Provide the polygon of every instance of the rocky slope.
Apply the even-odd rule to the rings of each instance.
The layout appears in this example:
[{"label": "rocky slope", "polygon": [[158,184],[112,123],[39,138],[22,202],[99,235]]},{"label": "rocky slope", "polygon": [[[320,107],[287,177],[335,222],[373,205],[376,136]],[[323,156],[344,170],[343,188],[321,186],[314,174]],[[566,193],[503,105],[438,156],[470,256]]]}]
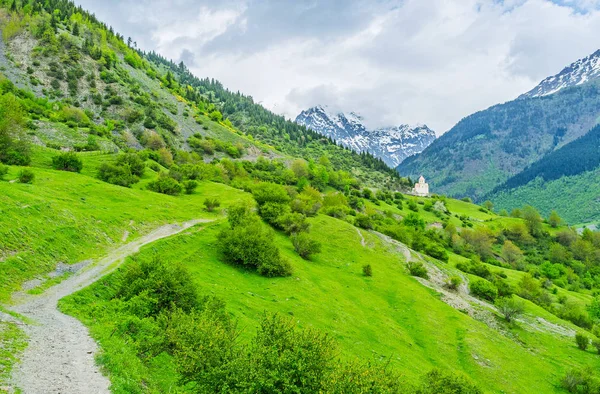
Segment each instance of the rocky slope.
[{"label": "rocky slope", "polygon": [[559,73],[544,80],[532,90],[520,96],[519,98],[528,98],[545,96],[555,93],[564,88],[573,86],[577,86],[600,77],[600,49],[594,53],[582,59],[580,59],[566,67]]},{"label": "rocky slope", "polygon": [[388,165],[395,167],[408,157],[422,151],[434,141],[435,133],[425,125],[417,125],[411,126],[406,124],[394,126],[371,129],[364,125],[364,118],[353,111],[347,114],[333,112],[326,106],[315,106],[300,113],[296,118],[296,123],[303,125],[321,134],[331,138],[337,142],[357,152],[369,152],[385,161]]}]

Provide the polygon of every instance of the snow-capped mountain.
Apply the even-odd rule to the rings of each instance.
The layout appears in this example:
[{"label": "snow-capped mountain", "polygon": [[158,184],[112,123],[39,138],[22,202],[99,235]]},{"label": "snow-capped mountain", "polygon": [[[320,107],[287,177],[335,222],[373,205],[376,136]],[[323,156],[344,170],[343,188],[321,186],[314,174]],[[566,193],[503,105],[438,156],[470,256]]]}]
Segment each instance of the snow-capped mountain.
[{"label": "snow-capped mountain", "polygon": [[544,80],[532,90],[518,97],[520,98],[528,98],[544,96],[555,93],[564,88],[581,84],[600,77],[600,49],[594,53],[582,59],[580,59],[566,67],[559,73]]},{"label": "snow-capped mountain", "polygon": [[407,157],[419,153],[432,143],[435,138],[435,133],[425,125],[410,126],[405,124],[397,126],[369,129],[365,126],[363,117],[353,111],[347,114],[340,112],[331,112],[327,106],[319,105],[303,111],[296,117],[295,122],[313,130],[325,136],[330,137],[337,142],[357,152],[369,152],[385,161],[390,167],[395,168]]}]

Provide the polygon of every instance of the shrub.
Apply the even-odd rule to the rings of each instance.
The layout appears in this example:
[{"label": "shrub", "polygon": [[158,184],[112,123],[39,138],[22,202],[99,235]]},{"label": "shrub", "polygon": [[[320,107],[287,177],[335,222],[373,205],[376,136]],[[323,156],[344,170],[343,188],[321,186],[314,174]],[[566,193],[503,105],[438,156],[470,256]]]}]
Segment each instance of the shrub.
[{"label": "shrub", "polygon": [[577,345],[577,347],[581,350],[586,350],[588,346],[590,341],[589,337],[584,334],[578,332],[575,336],[575,341]]},{"label": "shrub", "polygon": [[367,215],[362,214],[358,214],[356,217],[354,222],[356,226],[357,226],[364,229],[372,229],[373,225],[371,217]]},{"label": "shrub", "polygon": [[434,369],[423,377],[421,386],[417,390],[417,394],[483,394],[483,391],[476,386],[467,378],[463,376],[442,371],[438,369]]},{"label": "shrub", "polygon": [[307,234],[307,233],[303,232],[292,235],[291,239],[295,250],[303,259],[308,260],[313,255],[321,252],[321,243],[313,239]]},{"label": "shrub", "polygon": [[198,184],[196,181],[192,180],[187,180],[182,182],[186,194],[193,194],[194,190],[197,188]]},{"label": "shrub", "polygon": [[83,163],[79,157],[75,153],[71,152],[65,152],[67,153],[62,153],[52,158],[52,164],[54,169],[64,171],[76,172],[80,173],[83,167]]},{"label": "shrub", "polygon": [[498,296],[498,291],[496,287],[490,282],[486,280],[482,279],[476,279],[471,281],[469,285],[470,292],[477,297],[493,302]]},{"label": "shrub", "polygon": [[448,287],[450,289],[455,290],[459,288],[462,283],[462,279],[461,277],[457,275],[453,275],[448,278],[446,282],[446,287]]},{"label": "shrub", "polygon": [[495,304],[498,310],[504,317],[507,322],[510,322],[522,314],[524,310],[524,304],[520,301],[513,297],[502,297],[496,300]]},{"label": "shrub", "polygon": [[371,277],[372,275],[372,268],[370,264],[365,264],[367,265],[363,265],[362,270],[364,276]]},{"label": "shrub", "polygon": [[568,372],[562,380],[561,384],[564,389],[573,394],[595,394],[600,393],[600,381],[595,374],[594,370],[589,367],[582,369],[574,369]]},{"label": "shrub", "polygon": [[203,203],[205,207],[205,208],[208,212],[212,212],[221,205],[220,202],[217,198],[206,198]]},{"label": "shrub", "polygon": [[4,176],[8,174],[9,168],[9,167],[4,165],[0,163],[0,180],[3,179]]},{"label": "shrub", "polygon": [[429,244],[424,250],[426,254],[432,257],[444,262],[448,262],[449,258],[448,254],[445,249],[445,248],[438,244]]},{"label": "shrub", "polygon": [[274,242],[272,230],[267,229],[257,216],[252,212],[248,206],[240,205],[230,209],[228,215],[230,227],[222,230],[218,237],[219,246],[225,257],[232,264],[256,269],[262,275],[270,277],[291,275],[292,270],[290,264],[281,257],[279,250]]},{"label": "shrub", "polygon": [[136,175],[132,174],[130,166],[119,166],[115,164],[106,163],[102,163],[98,169],[98,178],[106,182],[117,185],[125,187],[129,187],[133,184],[137,183],[140,179]]},{"label": "shrub", "polygon": [[600,353],[600,340],[596,338],[592,340],[592,346],[595,347],[599,355]]},{"label": "shrub", "polygon": [[147,186],[149,190],[160,193],[170,195],[180,195],[184,187],[174,179],[168,176],[161,173],[156,181],[150,182]]},{"label": "shrub", "polygon": [[24,169],[19,172],[18,177],[18,181],[21,183],[25,183],[29,184],[33,183],[34,179],[35,179],[35,175],[31,170],[27,169]]},{"label": "shrub", "polygon": [[302,214],[295,212],[292,212],[284,214],[277,219],[277,226],[283,230],[288,235],[292,234],[296,234],[309,231],[310,225],[306,220],[306,217]]},{"label": "shrub", "polygon": [[427,270],[423,264],[424,263],[418,262],[408,262],[407,266],[411,275],[414,276],[420,277],[426,279],[430,278],[429,277]]},{"label": "shrub", "polygon": [[287,215],[291,210],[288,204],[279,203],[275,202],[268,202],[259,206],[258,212],[263,219],[270,224],[277,227],[278,225],[279,218]]}]

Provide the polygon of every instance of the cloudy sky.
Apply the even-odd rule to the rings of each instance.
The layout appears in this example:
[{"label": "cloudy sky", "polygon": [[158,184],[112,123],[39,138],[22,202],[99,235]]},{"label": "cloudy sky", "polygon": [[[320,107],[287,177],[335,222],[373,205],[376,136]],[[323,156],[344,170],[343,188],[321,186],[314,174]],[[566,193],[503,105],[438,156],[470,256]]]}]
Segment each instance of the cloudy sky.
[{"label": "cloudy sky", "polygon": [[441,135],[463,117],[494,104],[510,100],[533,87],[542,79],[558,72],[566,65],[600,48],[600,0],[270,0],[75,0],[127,37],[131,36],[141,49],[154,50],[176,61],[183,60],[197,76],[218,78],[227,87],[250,95],[273,111],[294,119],[301,110],[317,104],[326,104],[337,110],[360,112],[374,126],[408,123],[426,123]]}]

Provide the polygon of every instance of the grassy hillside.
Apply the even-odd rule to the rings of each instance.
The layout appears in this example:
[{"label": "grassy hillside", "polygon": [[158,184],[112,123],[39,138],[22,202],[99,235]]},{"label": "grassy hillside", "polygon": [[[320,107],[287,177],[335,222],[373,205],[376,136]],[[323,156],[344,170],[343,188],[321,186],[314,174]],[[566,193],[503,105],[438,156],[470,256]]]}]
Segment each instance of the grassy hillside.
[{"label": "grassy hillside", "polygon": [[[439,293],[424,286],[407,273],[403,256],[392,246],[370,232],[358,230],[341,220],[320,216],[312,220],[314,237],[327,241],[322,253],[309,263],[297,257],[289,240],[281,234],[277,236],[277,243],[296,270],[292,278],[270,279],[222,263],[222,258],[215,247],[217,235],[223,223],[196,228],[187,233],[146,248],[137,258],[144,260],[158,258],[184,264],[190,271],[202,294],[218,296],[226,302],[228,311],[237,319],[244,339],[252,334],[264,311],[277,312],[292,317],[300,327],[328,331],[341,345],[344,357],[373,358],[379,362],[390,362],[394,368],[399,368],[407,380],[416,381],[423,372],[436,366],[464,372],[490,392],[561,392],[556,383],[571,367],[585,365],[598,366],[599,358],[590,352],[581,352],[576,349],[571,338],[554,334],[546,328],[533,325],[536,316],[542,316],[554,323],[565,324],[531,303],[527,307],[527,319],[516,325],[507,325],[492,313],[489,321],[478,321],[441,301]],[[175,381],[173,361],[163,355],[141,362],[127,345],[128,335],[112,335],[118,328],[118,313],[115,303],[108,300],[109,289],[119,281],[120,273],[116,274],[64,301],[61,307],[90,325],[93,334],[100,342],[104,350],[99,359],[111,374],[115,392],[126,392],[145,383],[149,392],[160,392]],[[363,277],[361,269],[366,262],[373,266],[373,277]],[[360,246],[361,236],[365,238],[365,247]],[[444,270],[452,269],[442,264]]]}]

